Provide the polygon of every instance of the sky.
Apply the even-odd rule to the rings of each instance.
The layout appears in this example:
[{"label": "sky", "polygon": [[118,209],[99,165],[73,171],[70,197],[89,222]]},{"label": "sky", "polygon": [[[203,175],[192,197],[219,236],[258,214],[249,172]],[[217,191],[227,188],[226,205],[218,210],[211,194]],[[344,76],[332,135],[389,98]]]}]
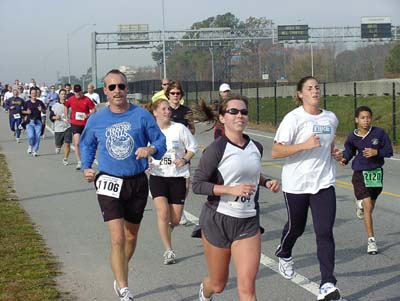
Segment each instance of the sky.
[{"label": "sky", "polygon": [[[16,78],[25,83],[34,78],[40,85],[45,81],[48,85],[57,82],[58,76],[68,76],[68,57],[67,36],[69,36],[70,69],[72,75],[82,76],[91,65],[91,33],[95,31],[99,33],[116,32],[118,24],[148,24],[151,30],[162,30],[163,24],[162,0],[148,0],[144,1],[130,0],[34,0],[1,0],[0,35],[0,80],[3,84],[13,83]],[[276,25],[283,25],[303,23],[311,27],[360,26],[362,16],[391,16],[392,25],[400,26],[400,0],[285,0],[276,1],[266,0],[204,0],[200,1],[184,0],[164,0],[165,30],[187,30],[193,23],[205,20],[210,17],[230,12],[242,21],[251,17],[272,19]],[[103,50],[97,52],[98,77],[104,75],[108,70],[125,65],[136,67],[156,65],[151,56],[151,49],[145,50]]]}]

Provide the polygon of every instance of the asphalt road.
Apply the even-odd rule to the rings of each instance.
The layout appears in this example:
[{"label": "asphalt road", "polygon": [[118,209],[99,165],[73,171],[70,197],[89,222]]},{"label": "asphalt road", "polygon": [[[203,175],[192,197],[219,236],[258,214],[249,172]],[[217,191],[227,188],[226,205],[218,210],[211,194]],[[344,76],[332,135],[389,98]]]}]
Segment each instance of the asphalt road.
[{"label": "asphalt road", "polygon": [[[118,300],[112,288],[113,277],[109,264],[109,240],[107,227],[103,222],[97,202],[93,185],[85,182],[81,172],[75,171],[75,165],[62,166],[62,155],[56,155],[54,149],[54,138],[48,130],[47,138],[42,141],[37,159],[26,154],[27,144],[25,136],[20,144],[16,143],[8,128],[8,115],[0,112],[0,145],[7,158],[21,205],[28,213],[45,240],[48,247],[61,263],[61,274],[57,279],[60,289],[64,294],[63,300]],[[338,167],[337,178],[337,215],[335,227],[336,249],[336,268],[337,284],[346,300],[400,300],[400,224],[400,189],[399,184],[400,160],[386,160],[385,171],[385,185],[383,194],[379,197],[374,215],[376,237],[381,253],[375,256],[366,255],[366,236],[362,222],[356,218],[350,179],[352,169]],[[173,233],[173,244],[177,254],[177,265],[164,266],[162,262],[163,247],[157,231],[155,210],[149,198],[141,228],[137,250],[130,268],[130,286],[137,300],[152,301],[198,300],[198,290],[199,284],[206,271],[201,241],[190,237],[192,226],[179,226]],[[261,223],[266,230],[262,238],[262,256],[257,282],[257,293],[259,301],[306,300],[315,300],[319,281],[319,270],[316,254],[315,238],[310,218],[304,235],[297,242],[293,252],[297,277],[292,281],[286,280],[276,272],[277,265],[274,251],[279,242],[281,232],[286,219],[286,212],[281,193],[275,194],[263,190],[260,197]],[[271,160],[270,151],[273,134],[249,129],[249,135],[264,145],[263,172],[271,177],[280,178],[282,160]],[[196,221],[205,198],[190,193],[185,209],[191,220]],[[223,294],[216,296],[214,300],[237,300],[235,271],[232,265],[228,284]],[[204,126],[198,125],[197,138],[201,146],[206,146],[212,139],[212,132],[203,132]],[[198,164],[199,154],[192,161],[192,170]],[[76,163],[73,152],[70,162]]]}]

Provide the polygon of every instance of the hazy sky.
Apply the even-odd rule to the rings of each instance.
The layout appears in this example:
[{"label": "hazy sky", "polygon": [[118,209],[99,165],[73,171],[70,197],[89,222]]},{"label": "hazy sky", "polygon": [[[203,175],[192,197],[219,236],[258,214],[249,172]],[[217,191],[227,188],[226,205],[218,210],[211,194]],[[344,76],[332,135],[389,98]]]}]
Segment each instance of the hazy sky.
[{"label": "hazy sky", "polygon": [[[19,79],[26,83],[32,76],[39,83],[45,81],[49,83],[56,82],[58,75],[68,75],[67,42],[66,36],[70,32],[70,58],[71,74],[79,76],[91,66],[90,34],[94,31],[101,33],[108,32],[115,32],[118,24],[149,24],[150,30],[162,30],[162,0],[117,0],[113,1],[97,0],[1,0],[0,35],[0,80],[3,84]],[[250,17],[265,17],[273,20],[276,25],[295,24],[302,20],[311,27],[328,26],[359,26],[361,16],[391,16],[392,25],[400,25],[400,0],[282,0],[278,1],[262,0],[203,0],[199,1],[183,0],[165,0],[165,20],[166,30],[181,30],[189,28],[193,23],[204,20],[209,17],[230,12],[243,21]],[[98,76],[100,77],[111,68],[117,68],[121,65],[142,66],[155,65],[151,58],[151,50],[114,50],[112,51],[98,51]]]}]

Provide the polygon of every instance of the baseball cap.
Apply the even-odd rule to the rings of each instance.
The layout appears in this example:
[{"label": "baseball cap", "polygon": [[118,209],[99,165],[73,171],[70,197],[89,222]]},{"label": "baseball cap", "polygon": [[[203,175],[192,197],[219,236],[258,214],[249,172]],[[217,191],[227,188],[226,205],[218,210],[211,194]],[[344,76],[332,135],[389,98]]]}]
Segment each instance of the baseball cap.
[{"label": "baseball cap", "polygon": [[81,92],[82,90],[81,85],[77,84],[75,86],[74,84],[73,91],[76,92]]},{"label": "baseball cap", "polygon": [[231,89],[229,85],[230,84],[224,83],[220,85],[219,90],[221,92],[230,91]]}]

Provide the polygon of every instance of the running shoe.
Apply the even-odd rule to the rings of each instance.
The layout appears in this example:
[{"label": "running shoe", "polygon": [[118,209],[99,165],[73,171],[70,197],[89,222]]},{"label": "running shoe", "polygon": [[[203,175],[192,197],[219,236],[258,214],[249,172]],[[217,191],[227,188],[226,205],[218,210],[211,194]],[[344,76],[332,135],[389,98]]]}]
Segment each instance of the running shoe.
[{"label": "running shoe", "polygon": [[294,270],[293,268],[294,262],[292,258],[292,257],[288,258],[279,258],[279,271],[282,276],[287,279],[292,279],[294,276]]},{"label": "running shoe", "polygon": [[32,153],[32,147],[30,146],[28,146],[27,153],[30,154]]},{"label": "running shoe", "polygon": [[378,254],[378,248],[376,242],[374,238],[369,238],[368,241],[367,253],[370,255],[374,255]]},{"label": "running shoe", "polygon": [[119,298],[120,298],[120,301],[134,301],[134,299],[132,294],[127,287],[121,290],[119,288],[116,280],[115,279],[113,285],[114,289],[114,290]]},{"label": "running shoe", "polygon": [[212,298],[212,295],[210,298],[206,298],[203,293],[203,283],[200,284],[199,295],[199,301],[210,301],[214,300]]},{"label": "running shoe", "polygon": [[80,170],[81,168],[81,161],[78,161],[77,165],[76,166],[76,170]]},{"label": "running shoe", "polygon": [[38,155],[38,153],[34,151],[33,150],[32,155],[33,157],[37,157]]},{"label": "running shoe", "polygon": [[320,292],[317,299],[319,301],[324,301],[341,300],[341,297],[339,289],[332,283],[328,283],[330,282],[326,283],[320,288]]},{"label": "running shoe", "polygon": [[21,143],[20,138],[16,138],[16,142],[19,143]]},{"label": "running shoe", "polygon": [[356,214],[359,219],[363,219],[364,217],[364,210],[362,204],[362,200],[355,200],[356,206]]},{"label": "running shoe", "polygon": [[176,256],[173,250],[166,250],[163,256],[164,256],[164,265],[175,264],[176,262]]},{"label": "running shoe", "polygon": [[186,217],[184,212],[183,211],[179,224],[181,225],[185,225],[189,222],[188,221]]},{"label": "running shoe", "polygon": [[67,158],[64,158],[62,161],[64,166],[67,166],[69,164]]},{"label": "running shoe", "polygon": [[59,147],[55,148],[55,152],[56,154],[60,154],[61,150],[61,148],[57,148]]}]

